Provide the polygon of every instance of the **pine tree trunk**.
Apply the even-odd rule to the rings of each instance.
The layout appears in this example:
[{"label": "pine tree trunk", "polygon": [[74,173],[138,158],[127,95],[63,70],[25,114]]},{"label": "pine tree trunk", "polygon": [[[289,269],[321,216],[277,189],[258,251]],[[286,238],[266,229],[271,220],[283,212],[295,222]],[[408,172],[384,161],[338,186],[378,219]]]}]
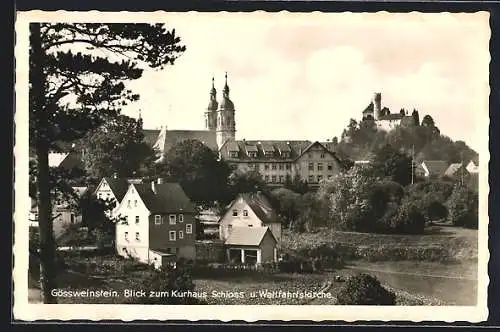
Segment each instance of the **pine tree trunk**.
[{"label": "pine tree trunk", "polygon": [[47,143],[47,137],[45,134],[48,124],[46,111],[43,106],[45,97],[44,92],[43,55],[39,23],[30,23],[30,29],[32,54],[30,73],[31,93],[33,93],[33,103],[31,112],[36,112],[36,117],[38,121],[36,123],[37,128],[32,128],[36,133],[35,141],[37,161],[37,192],[39,234],[40,248],[40,283],[43,303],[57,303],[56,298],[52,296],[51,291],[56,288],[55,278],[56,274],[55,267],[55,243],[53,231],[53,225],[50,195],[49,170],[48,157],[49,147]]}]

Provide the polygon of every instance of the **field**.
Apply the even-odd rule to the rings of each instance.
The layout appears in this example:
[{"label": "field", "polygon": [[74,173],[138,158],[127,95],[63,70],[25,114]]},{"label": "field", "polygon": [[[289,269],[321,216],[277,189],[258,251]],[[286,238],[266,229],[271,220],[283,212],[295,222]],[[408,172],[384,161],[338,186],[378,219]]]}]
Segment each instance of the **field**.
[{"label": "field", "polygon": [[424,235],[392,235],[333,231],[329,230],[322,230],[312,233],[292,233],[288,231],[283,232],[282,242],[281,246],[284,251],[299,251],[324,245],[333,247],[347,260],[384,261],[397,261],[404,260],[450,262],[473,261],[477,260],[478,242],[476,230],[466,229],[443,225],[428,227]]}]

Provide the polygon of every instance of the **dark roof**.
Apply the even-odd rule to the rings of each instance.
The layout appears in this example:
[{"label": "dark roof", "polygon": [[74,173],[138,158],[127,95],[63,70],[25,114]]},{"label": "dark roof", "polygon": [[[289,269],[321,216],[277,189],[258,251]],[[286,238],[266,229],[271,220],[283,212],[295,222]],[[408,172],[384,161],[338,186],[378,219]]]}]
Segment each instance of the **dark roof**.
[{"label": "dark roof", "polygon": [[156,142],[158,138],[160,131],[161,130],[155,129],[143,129],[144,139],[144,140],[149,146],[153,146]]},{"label": "dark roof", "polygon": [[445,161],[440,160],[430,161],[425,160],[421,163],[424,164],[429,172],[429,175],[439,176],[443,176],[448,167],[448,163]]},{"label": "dark roof", "polygon": [[[165,130],[164,135],[163,142],[159,142],[159,149],[165,153],[169,151],[172,147],[181,142],[191,139],[198,140],[211,149],[217,151],[218,149],[215,131],[203,130]],[[158,136],[160,136],[160,132],[158,132]]]},{"label": "dark roof", "polygon": [[279,217],[273,208],[269,201],[262,193],[258,192],[259,193],[243,193],[238,196],[241,198],[249,205],[252,210],[263,223],[281,222]]},{"label": "dark roof", "polygon": [[133,184],[144,203],[151,213],[162,213],[177,212],[181,211],[187,213],[195,213],[195,208],[194,206],[178,183],[164,183],[160,184],[154,183],[155,191],[154,193],[152,189],[153,184]]},{"label": "dark roof", "polygon": [[364,114],[367,113],[373,113],[374,109],[374,106],[372,101],[365,109],[362,113]]},{"label": "dark roof", "polygon": [[403,116],[401,120],[401,121],[400,125],[405,126],[411,126],[415,125],[415,118],[414,120],[413,116]]},{"label": "dark roof", "polygon": [[394,113],[390,114],[387,114],[379,117],[379,120],[399,120],[403,118],[404,116],[398,113]]},{"label": "dark roof", "polygon": [[104,179],[108,184],[112,191],[119,203],[120,202],[121,202],[127,191],[129,186],[128,180],[125,178],[121,178],[105,177]]},{"label": "dark roof", "polygon": [[227,245],[253,246],[259,246],[267,233],[269,232],[274,240],[275,242],[276,240],[272,234],[268,227],[258,227],[254,228],[250,227],[233,227],[225,243]]},{"label": "dark roof", "polygon": [[[275,160],[276,161],[292,161],[299,157],[311,143],[310,141],[284,141],[274,140],[258,141],[238,140],[233,143],[226,142],[220,149],[220,153],[223,158],[230,161],[244,160],[251,161],[260,161],[264,160],[269,161]],[[263,153],[265,148],[275,151],[274,147],[280,147],[281,151],[285,151],[284,146],[289,146],[289,153],[286,158],[281,156],[277,153],[273,153],[272,157]],[[235,158],[230,156],[230,146],[235,143],[241,152],[237,158]],[[253,151],[257,151],[257,158],[250,158],[245,151]]]}]

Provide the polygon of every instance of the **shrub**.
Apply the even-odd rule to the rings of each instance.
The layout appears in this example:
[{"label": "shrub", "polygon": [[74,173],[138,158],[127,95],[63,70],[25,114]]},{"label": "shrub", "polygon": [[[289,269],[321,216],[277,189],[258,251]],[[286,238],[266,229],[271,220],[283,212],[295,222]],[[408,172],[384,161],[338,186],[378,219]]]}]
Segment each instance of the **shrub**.
[{"label": "shrub", "polygon": [[391,227],[393,232],[399,234],[422,234],[424,231],[426,221],[424,216],[421,212],[419,207],[413,202],[407,200],[399,206],[398,211],[393,218]]},{"label": "shrub", "polygon": [[395,305],[395,301],[396,297],[394,293],[385,289],[376,278],[367,274],[359,274],[349,279],[340,290],[337,296],[338,304],[343,305]]},{"label": "shrub", "polygon": [[408,199],[414,201],[415,203],[420,209],[426,220],[426,221],[430,221],[442,219],[448,217],[448,210],[445,204],[453,191],[453,183],[449,181],[437,180],[429,180],[431,181],[426,181],[412,185],[407,188],[407,195]]},{"label": "shrub", "polygon": [[464,186],[456,185],[447,203],[450,219],[455,226],[460,226],[470,228],[478,228],[478,194],[475,192]]}]

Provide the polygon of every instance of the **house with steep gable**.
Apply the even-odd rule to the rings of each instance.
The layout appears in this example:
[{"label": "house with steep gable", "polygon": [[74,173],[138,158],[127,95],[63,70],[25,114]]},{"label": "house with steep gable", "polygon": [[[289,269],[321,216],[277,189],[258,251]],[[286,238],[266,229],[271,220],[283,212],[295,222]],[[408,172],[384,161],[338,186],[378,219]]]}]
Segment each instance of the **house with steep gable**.
[{"label": "house with steep gable", "polygon": [[116,204],[113,210],[106,212],[109,217],[114,217],[116,211],[127,191],[129,186],[129,180],[123,178],[119,178],[116,176],[111,177],[104,177],[100,182],[96,188],[94,194],[98,199],[107,200],[115,200]]},{"label": "house with steep gable", "polygon": [[[228,261],[234,261],[235,257],[240,259],[237,262],[244,263],[252,262],[258,264],[269,261],[276,261],[277,257],[277,245],[281,240],[281,220],[272,207],[269,201],[261,192],[256,193],[245,193],[241,194],[229,205],[227,210],[220,220],[219,225],[219,235],[226,247]],[[240,252],[239,256],[234,252]]]},{"label": "house with steep gable", "polygon": [[116,249],[118,255],[136,259],[142,263],[153,264],[157,267],[164,265],[168,262],[177,260],[178,258],[195,259],[195,248],[196,226],[195,219],[196,211],[194,206],[178,183],[163,183],[162,179],[149,183],[131,183],[115,213],[118,220],[116,224]]}]

